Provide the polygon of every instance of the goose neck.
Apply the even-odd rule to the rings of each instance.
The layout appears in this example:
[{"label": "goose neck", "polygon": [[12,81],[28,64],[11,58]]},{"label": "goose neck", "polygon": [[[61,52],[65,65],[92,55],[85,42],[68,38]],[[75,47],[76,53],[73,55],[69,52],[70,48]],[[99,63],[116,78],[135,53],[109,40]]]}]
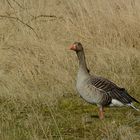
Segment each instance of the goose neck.
[{"label": "goose neck", "polygon": [[84,71],[82,72],[88,73],[88,70],[86,62],[85,55],[83,51],[79,51],[81,52],[77,52],[77,54],[79,61],[79,70]]}]

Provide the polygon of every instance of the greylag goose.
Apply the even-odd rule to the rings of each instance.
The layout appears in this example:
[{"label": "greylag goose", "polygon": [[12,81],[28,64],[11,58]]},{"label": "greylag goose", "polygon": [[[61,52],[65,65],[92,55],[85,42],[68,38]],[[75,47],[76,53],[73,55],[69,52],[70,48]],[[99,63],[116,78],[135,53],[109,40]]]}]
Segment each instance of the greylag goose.
[{"label": "greylag goose", "polygon": [[78,57],[79,61],[79,71],[78,71],[76,87],[81,97],[89,103],[93,104],[97,104],[97,105],[99,108],[99,118],[102,119],[104,118],[104,112],[103,108],[106,106],[129,106],[137,110],[138,112],[139,108],[138,110],[133,104],[132,101],[139,103],[136,99],[130,96],[124,88],[121,88],[112,82],[107,79],[93,75],[90,75],[89,70],[88,70],[85,58],[84,50],[81,43],[80,42],[76,42],[68,49],[75,51]]}]

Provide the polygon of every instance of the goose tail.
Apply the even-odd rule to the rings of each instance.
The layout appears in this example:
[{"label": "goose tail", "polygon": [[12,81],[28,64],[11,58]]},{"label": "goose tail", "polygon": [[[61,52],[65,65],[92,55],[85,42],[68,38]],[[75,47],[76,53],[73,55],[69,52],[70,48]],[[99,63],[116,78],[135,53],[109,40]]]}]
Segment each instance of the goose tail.
[{"label": "goose tail", "polygon": [[136,108],[133,104],[134,103],[129,103],[131,104],[126,104],[129,106],[138,111],[140,111],[140,109]]}]

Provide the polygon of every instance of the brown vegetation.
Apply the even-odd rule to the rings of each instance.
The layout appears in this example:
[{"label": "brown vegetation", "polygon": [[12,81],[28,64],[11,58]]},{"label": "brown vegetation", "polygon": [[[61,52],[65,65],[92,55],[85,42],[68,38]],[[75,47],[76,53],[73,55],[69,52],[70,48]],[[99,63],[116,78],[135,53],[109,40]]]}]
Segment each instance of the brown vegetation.
[{"label": "brown vegetation", "polygon": [[88,0],[38,0],[1,0],[0,9],[0,120],[1,124],[0,129],[0,139],[6,140],[33,139],[39,140],[44,139],[105,139],[140,140],[140,114],[133,110],[127,108],[117,109],[107,109],[108,118],[101,123],[96,117],[91,118],[91,123],[85,123],[82,118],[87,114],[93,114],[96,107],[87,104],[76,95],[75,86],[75,79],[78,65],[76,55],[72,53],[68,50],[68,46],[75,41],[81,41],[85,48],[89,68],[91,72],[105,77],[126,88],[130,94],[140,100],[140,24],[140,1],[138,0]]}]

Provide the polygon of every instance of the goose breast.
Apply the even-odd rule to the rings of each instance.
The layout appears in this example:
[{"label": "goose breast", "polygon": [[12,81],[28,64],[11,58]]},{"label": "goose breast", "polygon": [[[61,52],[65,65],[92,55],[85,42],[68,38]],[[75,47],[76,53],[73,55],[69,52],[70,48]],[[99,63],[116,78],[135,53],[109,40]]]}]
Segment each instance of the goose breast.
[{"label": "goose breast", "polygon": [[86,100],[88,102],[92,104],[100,104],[103,99],[103,98],[105,94],[103,90],[99,89],[94,86],[89,82],[90,80],[90,78],[88,78],[83,81],[79,81],[78,79],[76,86],[77,90],[82,98]]}]

